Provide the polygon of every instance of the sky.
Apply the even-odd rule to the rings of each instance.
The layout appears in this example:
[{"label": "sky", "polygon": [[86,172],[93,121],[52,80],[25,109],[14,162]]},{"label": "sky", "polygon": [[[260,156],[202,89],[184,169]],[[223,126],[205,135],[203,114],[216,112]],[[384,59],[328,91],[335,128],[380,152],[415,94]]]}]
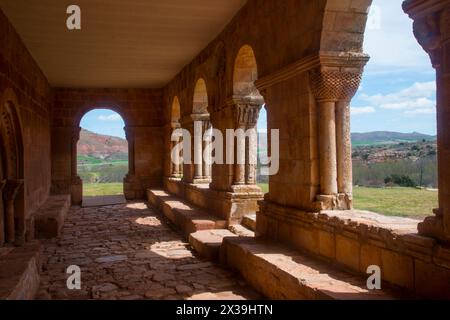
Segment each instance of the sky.
[{"label": "sky", "polygon": [[[366,66],[361,85],[351,104],[351,126],[352,132],[361,132],[378,131],[417,132],[436,135],[436,119],[435,102],[436,98],[435,71],[431,66],[430,59],[417,42],[412,33],[412,21],[402,10],[401,5],[404,0],[374,0],[370,10],[365,35],[364,52],[370,55],[370,60]],[[103,134],[124,137],[124,123],[119,115],[109,110],[95,110],[85,115],[80,126],[91,131]],[[263,107],[259,117],[258,128],[262,131],[266,129],[267,116]]]}]

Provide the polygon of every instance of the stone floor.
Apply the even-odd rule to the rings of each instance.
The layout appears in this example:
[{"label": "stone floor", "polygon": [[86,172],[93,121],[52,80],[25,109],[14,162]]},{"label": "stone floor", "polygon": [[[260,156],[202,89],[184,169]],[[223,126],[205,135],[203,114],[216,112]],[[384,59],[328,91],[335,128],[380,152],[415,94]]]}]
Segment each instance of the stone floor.
[{"label": "stone floor", "polygon": [[[150,208],[144,203],[139,202],[118,205],[90,208],[72,207],[69,213],[63,229],[61,238],[44,241],[45,249],[41,285],[38,295],[38,299],[213,299],[223,300],[232,299],[256,299],[260,298],[237,274],[210,262],[203,261],[196,257],[187,243],[174,231]],[[81,269],[81,290],[68,290],[66,283],[68,275],[65,270],[71,265],[78,265]]]},{"label": "stone floor", "polygon": [[93,207],[104,206],[121,204],[125,204],[126,202],[124,195],[110,195],[108,196],[96,196],[88,197],[90,196],[83,197],[82,203],[82,207],[86,208],[87,207]]}]

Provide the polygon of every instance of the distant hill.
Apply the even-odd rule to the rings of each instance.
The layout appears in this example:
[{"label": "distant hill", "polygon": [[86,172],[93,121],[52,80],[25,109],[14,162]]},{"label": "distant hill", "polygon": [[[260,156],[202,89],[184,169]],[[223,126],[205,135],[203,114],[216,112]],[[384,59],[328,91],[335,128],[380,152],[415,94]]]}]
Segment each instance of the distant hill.
[{"label": "distant hill", "polygon": [[122,138],[99,134],[83,129],[80,131],[80,137],[77,149],[79,163],[95,163],[95,159],[99,162],[108,161],[126,161],[128,158],[128,145],[126,140]]},{"label": "distant hill", "polygon": [[427,141],[436,141],[436,136],[429,135],[416,132],[408,133],[404,133],[384,131],[375,131],[377,132],[357,133],[352,133],[352,144],[355,146],[373,145],[390,144],[395,144],[403,142],[415,142],[424,140]]}]

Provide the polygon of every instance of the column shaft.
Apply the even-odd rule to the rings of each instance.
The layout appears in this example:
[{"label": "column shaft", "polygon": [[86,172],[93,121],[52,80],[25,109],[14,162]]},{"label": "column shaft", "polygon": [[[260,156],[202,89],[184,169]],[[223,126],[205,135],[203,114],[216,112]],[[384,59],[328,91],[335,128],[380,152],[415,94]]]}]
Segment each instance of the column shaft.
[{"label": "column shaft", "polygon": [[335,111],[335,102],[325,101],[321,101],[319,104],[319,111],[320,115],[319,124],[319,142],[320,164],[320,187],[322,195],[334,195],[338,193],[337,182],[336,147],[336,134]]},{"label": "column shaft", "polygon": [[349,101],[341,100],[336,103],[336,137],[337,159],[337,169],[338,191],[339,193],[352,194],[352,156],[351,158],[352,151],[351,140],[350,117],[350,110]]},{"label": "column shaft", "polygon": [[[246,147],[245,138],[238,138],[240,137],[236,138],[235,158],[234,169],[235,167],[234,178],[234,184],[237,185],[244,185],[245,183],[245,163]],[[244,127],[240,129],[244,130]]]},{"label": "column shaft", "polygon": [[203,177],[203,138],[203,125],[202,121],[195,121],[194,124],[194,171],[195,171],[194,175],[194,179],[202,179]]}]

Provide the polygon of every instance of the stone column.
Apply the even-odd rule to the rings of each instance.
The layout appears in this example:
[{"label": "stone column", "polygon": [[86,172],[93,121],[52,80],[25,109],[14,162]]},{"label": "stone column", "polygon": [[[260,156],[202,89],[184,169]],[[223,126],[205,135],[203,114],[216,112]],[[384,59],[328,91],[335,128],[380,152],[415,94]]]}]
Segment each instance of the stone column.
[{"label": "stone column", "polygon": [[[204,158],[205,162],[203,168],[203,175],[204,179],[209,180],[211,180],[211,164],[210,164],[212,156],[210,152],[205,152],[206,150],[210,150],[210,147],[211,141],[203,141],[203,146]],[[207,120],[203,122],[203,131],[206,137],[209,139],[209,130],[211,130],[211,121]]]},{"label": "stone column", "polygon": [[252,135],[252,130],[256,130],[256,125],[258,120],[259,112],[263,104],[262,98],[243,98],[236,100],[234,105],[235,127],[238,130],[243,130],[245,136],[243,139],[237,138],[235,145],[234,181],[233,183],[235,186],[246,185],[256,185],[256,163],[255,159],[257,154],[257,141],[256,137]]},{"label": "stone column", "polygon": [[6,204],[5,217],[6,242],[12,244],[15,242],[15,200],[18,193],[23,184],[23,180],[7,180],[6,185],[4,188],[3,196]]},{"label": "stone column", "polygon": [[368,56],[362,55],[358,57],[349,57],[345,59],[338,56],[321,58],[321,66],[311,71],[310,76],[311,88],[317,102],[318,116],[318,144],[319,158],[320,192],[317,197],[321,209],[327,210],[332,209],[348,210],[352,208],[352,163],[351,159],[350,110],[349,103],[356,92],[359,86],[364,65],[368,60]]},{"label": "stone column", "polygon": [[320,190],[322,195],[335,195],[338,193],[337,182],[337,169],[336,146],[336,133],[335,110],[335,101],[318,101],[319,115],[319,144],[320,166]]},{"label": "stone column", "polygon": [[418,229],[420,234],[433,237],[448,243],[450,242],[450,130],[450,21],[450,2],[433,0],[426,1],[418,0],[408,0],[403,3],[403,10],[414,20],[413,29],[414,34],[417,40],[422,47],[429,55],[433,66],[436,70],[437,98],[437,122],[438,170],[439,208],[434,210],[435,215],[427,217],[423,222],[419,224]]},{"label": "stone column", "polygon": [[337,176],[338,192],[341,194],[352,195],[352,152],[351,137],[350,114],[350,102],[345,100],[339,100],[336,105],[336,139],[337,161]]},{"label": "stone column", "polygon": [[5,211],[4,213],[3,200],[3,188],[4,188],[6,184],[6,180],[2,180],[1,182],[0,180],[0,247],[4,245],[5,241],[5,232],[4,217]]},{"label": "stone column", "polygon": [[195,120],[194,125],[193,149],[194,157],[194,180],[203,180],[203,121]]},{"label": "stone column", "polygon": [[124,130],[126,135],[126,139],[128,143],[129,170],[128,175],[133,176],[135,175],[135,132],[133,127],[128,126],[124,128]]},{"label": "stone column", "polygon": [[180,125],[176,122],[171,123],[171,127],[170,148],[169,154],[170,170],[171,170],[170,174],[172,178],[180,178],[181,172],[182,174],[181,167],[181,161],[180,153],[178,152],[174,154],[173,162],[172,159],[172,151],[173,153],[175,147],[180,144],[180,136],[179,138],[178,136],[176,141],[172,141],[172,136],[175,131],[175,130],[179,129]]},{"label": "stone column", "polygon": [[77,175],[77,144],[79,140],[81,128],[79,127],[73,127],[71,137],[71,192],[72,204],[80,205],[82,201],[82,192],[83,194],[82,186],[82,182],[81,178]]}]

